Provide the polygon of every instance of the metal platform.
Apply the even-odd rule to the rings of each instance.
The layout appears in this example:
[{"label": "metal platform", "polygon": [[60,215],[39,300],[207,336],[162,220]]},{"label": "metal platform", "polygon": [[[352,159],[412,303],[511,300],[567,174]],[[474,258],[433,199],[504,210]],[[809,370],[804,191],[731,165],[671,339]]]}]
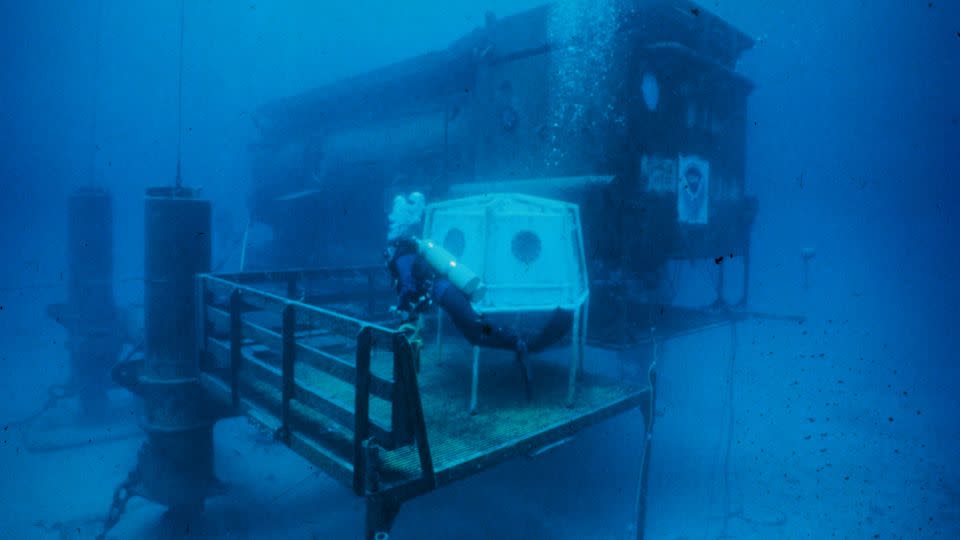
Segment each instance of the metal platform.
[{"label": "metal platform", "polygon": [[198,276],[202,315],[201,366],[203,383],[209,393],[238,414],[245,414],[367,501],[367,537],[389,530],[402,502],[515,457],[562,441],[583,428],[638,406],[648,416],[652,387],[586,372],[580,378],[574,404],[566,406],[568,367],[544,355],[531,357],[535,396],[527,402],[518,369],[509,357],[493,355],[481,364],[480,381],[481,410],[475,415],[469,414],[470,378],[470,349],[446,344],[441,358],[432,347],[424,348],[396,328],[370,321],[385,320],[391,298],[386,273],[378,268]]}]

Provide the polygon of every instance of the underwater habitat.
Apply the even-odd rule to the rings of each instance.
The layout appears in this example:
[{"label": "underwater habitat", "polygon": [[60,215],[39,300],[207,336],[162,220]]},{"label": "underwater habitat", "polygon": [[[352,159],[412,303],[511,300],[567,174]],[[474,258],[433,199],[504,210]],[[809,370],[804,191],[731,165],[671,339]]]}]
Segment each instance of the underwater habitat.
[{"label": "underwater habitat", "polygon": [[960,1],[816,0],[798,2],[751,0],[0,0],[0,539],[193,539],[504,540],[960,539]]}]

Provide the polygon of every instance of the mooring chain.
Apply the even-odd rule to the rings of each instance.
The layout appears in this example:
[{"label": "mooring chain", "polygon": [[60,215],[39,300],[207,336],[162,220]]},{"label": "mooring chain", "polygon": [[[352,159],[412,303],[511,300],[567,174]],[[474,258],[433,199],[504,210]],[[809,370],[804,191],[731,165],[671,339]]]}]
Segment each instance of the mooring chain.
[{"label": "mooring chain", "polygon": [[[63,384],[54,384],[47,388],[47,398],[43,405],[36,411],[23,419],[9,423],[10,426],[18,428],[22,434],[30,429],[33,423],[49,411],[58,405],[62,401],[80,396],[86,392],[92,383],[88,383],[82,386],[70,386]],[[133,356],[143,348],[143,340],[136,344],[124,357],[116,362],[111,368],[111,372],[119,365],[130,361]]]},{"label": "mooring chain", "polygon": [[47,391],[47,399],[41,407],[37,411],[22,419],[11,423],[9,425],[19,428],[22,432],[28,430],[32,424],[47,412],[57,406],[60,401],[79,395],[85,390],[85,387],[71,389],[65,385],[51,385]]},{"label": "mooring chain", "polygon": [[135,495],[134,488],[139,482],[138,468],[134,468],[128,475],[124,482],[118,485],[114,491],[111,506],[105,519],[103,529],[97,537],[97,540],[105,540],[106,536],[119,521],[123,514],[130,499]]}]

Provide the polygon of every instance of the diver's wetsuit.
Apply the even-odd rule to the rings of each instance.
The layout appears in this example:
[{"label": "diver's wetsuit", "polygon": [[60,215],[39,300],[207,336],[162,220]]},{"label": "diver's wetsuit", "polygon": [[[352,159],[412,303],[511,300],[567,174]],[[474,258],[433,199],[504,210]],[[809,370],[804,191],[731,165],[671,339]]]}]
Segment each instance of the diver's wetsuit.
[{"label": "diver's wetsuit", "polygon": [[450,317],[456,327],[472,345],[514,351],[522,354],[526,353],[526,344],[512,329],[490,324],[485,317],[474,310],[467,295],[454,286],[447,278],[437,275],[419,254],[415,240],[405,236],[391,243],[392,254],[389,255],[388,267],[395,281],[399,299],[398,310],[404,314],[405,323],[415,319],[417,315],[429,308],[432,303],[438,304]]}]

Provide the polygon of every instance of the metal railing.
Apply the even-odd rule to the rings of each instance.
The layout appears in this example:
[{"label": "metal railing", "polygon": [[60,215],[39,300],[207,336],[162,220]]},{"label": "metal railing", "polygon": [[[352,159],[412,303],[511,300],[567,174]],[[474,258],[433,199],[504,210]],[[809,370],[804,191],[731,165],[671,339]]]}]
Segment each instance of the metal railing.
[{"label": "metal railing", "polygon": [[[306,301],[311,298],[348,307],[358,307],[369,318],[376,318],[376,307],[390,287],[382,267],[364,268],[300,270],[198,276],[201,371],[229,386],[231,406],[239,410],[243,400],[256,401],[256,392],[247,384],[251,381],[279,394],[279,406],[260,406],[278,418],[277,438],[289,446],[294,432],[335,429],[352,434],[352,456],[341,456],[352,465],[352,486],[357,495],[365,492],[364,442],[370,439],[387,450],[417,444],[422,479],[434,484],[434,473],[415,368],[419,351],[401,331]],[[381,400],[389,405],[389,423],[371,414],[371,399]],[[343,389],[353,390],[352,404],[344,394]],[[376,371],[371,360],[376,354],[379,360]],[[314,380],[303,380],[307,372],[314,374]]]}]

